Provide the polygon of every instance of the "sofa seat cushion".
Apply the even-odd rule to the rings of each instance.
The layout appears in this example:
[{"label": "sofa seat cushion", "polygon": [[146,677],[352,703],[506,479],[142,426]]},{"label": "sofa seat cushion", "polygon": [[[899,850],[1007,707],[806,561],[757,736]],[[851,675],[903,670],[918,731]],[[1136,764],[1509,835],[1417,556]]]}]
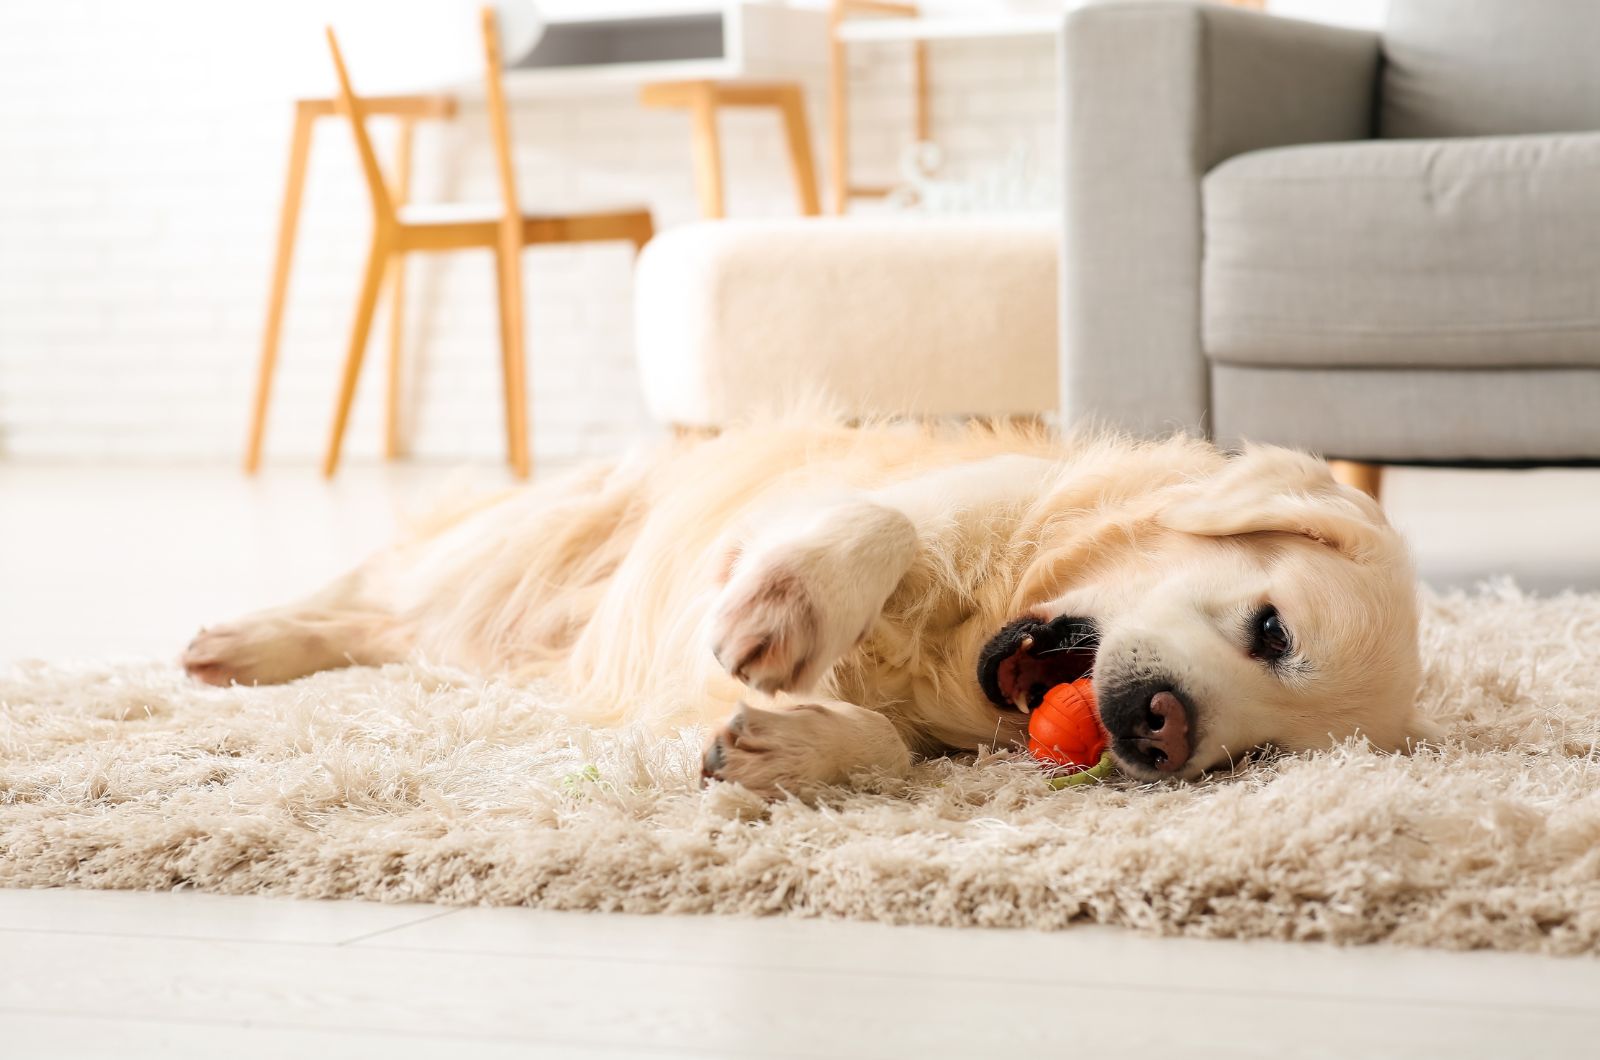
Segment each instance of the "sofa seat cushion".
[{"label": "sofa seat cushion", "polygon": [[1331,457],[1388,462],[1564,463],[1600,461],[1600,369],[1556,368],[1523,371],[1475,368],[1441,370],[1356,368],[1336,369],[1280,369],[1215,363],[1211,365],[1210,425],[1217,440],[1227,445],[1259,440],[1307,449]]},{"label": "sofa seat cushion", "polygon": [[1535,367],[1600,365],[1600,133],[1429,141],[1372,141],[1274,149],[1237,156],[1213,170],[1204,180],[1203,344],[1212,361],[1238,364],[1329,367]]}]

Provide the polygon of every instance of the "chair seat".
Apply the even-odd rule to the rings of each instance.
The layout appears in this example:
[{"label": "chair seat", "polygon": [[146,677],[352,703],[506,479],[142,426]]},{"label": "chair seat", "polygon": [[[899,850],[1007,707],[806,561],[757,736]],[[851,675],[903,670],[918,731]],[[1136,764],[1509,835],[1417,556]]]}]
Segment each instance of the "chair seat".
[{"label": "chair seat", "polygon": [[[421,226],[490,223],[497,224],[503,215],[504,208],[496,202],[429,202],[425,203],[406,203],[397,208],[398,219],[404,224]],[[614,206],[599,210],[589,209],[583,211],[523,213],[524,222],[538,223],[612,216],[625,214],[636,215],[649,213],[644,205],[631,204],[624,206]]]},{"label": "chair seat", "polygon": [[1275,367],[1486,368],[1600,366],[1600,132],[1449,140],[1371,141],[1273,149],[1239,155],[1213,170],[1204,180],[1203,347],[1214,362]]},{"label": "chair seat", "polygon": [[504,208],[497,202],[420,202],[402,204],[396,211],[401,223],[409,225],[437,225],[450,224],[497,223],[503,214]]},{"label": "chair seat", "polygon": [[[492,247],[499,241],[502,207],[494,203],[410,203],[397,209],[401,250],[443,250]],[[524,214],[522,218],[522,244],[627,241],[641,247],[653,234],[650,210],[641,206],[598,211]]]}]

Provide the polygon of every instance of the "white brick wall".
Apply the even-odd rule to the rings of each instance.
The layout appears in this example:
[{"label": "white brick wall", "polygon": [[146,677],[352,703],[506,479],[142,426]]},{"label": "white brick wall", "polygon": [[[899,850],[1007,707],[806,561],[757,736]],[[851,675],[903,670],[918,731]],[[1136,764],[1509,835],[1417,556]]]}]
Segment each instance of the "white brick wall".
[{"label": "white brick wall", "polygon": [[[232,5],[175,0],[125,4],[99,0],[0,3],[0,456],[45,458],[235,461],[242,449],[287,147],[290,109],[231,83],[228,49],[267,46],[229,37]],[[630,254],[620,246],[529,251],[526,266],[535,447],[538,458],[562,458],[611,450],[648,430],[632,363]],[[319,128],[304,209],[268,442],[269,461],[303,460],[321,450],[358,277],[368,214],[347,131],[327,122]],[[587,98],[518,100],[513,117],[521,191],[529,209],[643,201],[664,228],[695,217],[686,116],[640,109],[628,94]],[[436,458],[499,458],[503,441],[491,264],[486,254],[414,257],[407,315],[415,451]],[[957,171],[1000,157],[1016,142],[1027,142],[1039,166],[1055,167],[1055,55],[1051,40],[939,43],[933,49],[935,135]],[[863,180],[891,176],[910,115],[903,50],[887,45],[856,49],[854,148]],[[730,213],[739,217],[795,212],[776,120],[761,112],[729,112],[724,121]],[[482,110],[470,106],[458,121],[419,134],[415,183],[418,198],[476,198],[494,195]],[[386,315],[382,308],[346,450],[357,459],[378,452]],[[822,166],[823,98],[821,83],[809,86],[813,132]]]}]

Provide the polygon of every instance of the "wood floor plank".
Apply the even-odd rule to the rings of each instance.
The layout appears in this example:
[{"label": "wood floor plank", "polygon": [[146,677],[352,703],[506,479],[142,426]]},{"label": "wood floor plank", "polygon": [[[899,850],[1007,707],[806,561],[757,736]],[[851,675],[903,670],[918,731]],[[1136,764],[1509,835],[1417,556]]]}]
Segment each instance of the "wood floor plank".
[{"label": "wood floor plank", "polygon": [[[47,1057],[53,1060],[170,1060],[189,1057],[212,1059],[221,1054],[232,1060],[283,1060],[287,1057],[303,1057],[312,1060],[365,1060],[380,1056],[387,1060],[438,1060],[442,1057],[469,1056],[475,1060],[527,1060],[531,1052],[526,1041],[456,1036],[438,1036],[362,1031],[312,1030],[207,1022],[192,1023],[89,1017],[81,1013],[53,1014],[0,1012],[5,1055],[22,1060]],[[645,1055],[656,1060],[688,1059],[702,1054],[688,1051],[593,1048],[571,1045],[562,1047],[559,1054],[581,1060],[627,1060]]]},{"label": "wood floor plank", "polygon": [[1087,1050],[1193,1050],[1200,1029],[1228,1037],[1230,1057],[1283,1056],[1286,1050],[1329,1056],[1495,1056],[1514,1046],[1519,1055],[1561,1056],[1600,1038],[1600,1015],[1570,1010],[1500,1008],[1337,997],[1261,996],[1241,991],[1168,991],[1161,988],[944,978],[909,979],[897,974],[836,975],[830,972],[390,949],[72,935],[15,931],[0,937],[0,963],[29,974],[0,977],[0,1011],[37,1014],[82,1011],[109,1018],[232,1023],[281,1029],[461,1036],[465,1039],[514,1040],[556,1048],[663,1049],[733,1056],[919,1057],[1042,1056]]},{"label": "wood floor plank", "polygon": [[213,895],[194,892],[141,892],[52,888],[46,889],[0,889],[0,931],[17,929],[118,935],[305,943],[343,943],[371,937],[381,932],[448,913],[444,907],[422,904],[390,904],[348,901],[313,901],[258,897]]},{"label": "wood floor plank", "polygon": [[512,908],[471,908],[386,932],[359,945],[430,950],[825,971],[846,975],[859,973],[1074,985],[1124,986],[1135,989],[1208,990],[1218,986],[1268,995],[1290,994],[1517,1007],[1562,1008],[1600,1014],[1600,961],[1495,953],[1455,953],[1391,947],[1340,947],[1256,941],[1165,939],[1092,925],[1061,933],[972,929],[960,930],[785,918],[682,917],[568,913]]}]

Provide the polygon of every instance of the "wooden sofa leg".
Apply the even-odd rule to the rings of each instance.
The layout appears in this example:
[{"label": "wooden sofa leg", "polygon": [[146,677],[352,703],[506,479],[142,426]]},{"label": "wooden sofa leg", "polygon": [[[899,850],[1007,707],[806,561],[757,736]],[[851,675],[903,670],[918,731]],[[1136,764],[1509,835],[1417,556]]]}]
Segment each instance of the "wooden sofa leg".
[{"label": "wooden sofa leg", "polygon": [[1376,500],[1381,500],[1382,466],[1363,462],[1340,460],[1329,460],[1330,471],[1337,481],[1365,492]]}]

